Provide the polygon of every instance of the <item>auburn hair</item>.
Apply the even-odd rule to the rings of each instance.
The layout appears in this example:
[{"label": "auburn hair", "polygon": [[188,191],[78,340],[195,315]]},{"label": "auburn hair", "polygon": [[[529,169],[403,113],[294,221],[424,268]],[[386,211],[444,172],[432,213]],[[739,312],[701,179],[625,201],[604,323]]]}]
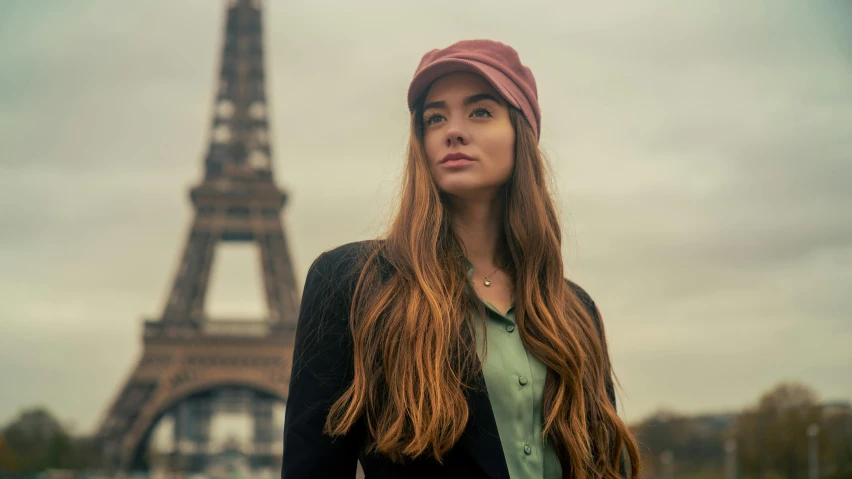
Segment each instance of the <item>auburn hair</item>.
[{"label": "auburn hair", "polygon": [[[475,328],[470,327],[475,318],[484,321],[483,307],[466,277],[467,264],[460,241],[451,227],[452,212],[432,177],[423,146],[422,101],[411,115],[411,128],[399,207],[386,235],[365,253],[349,311],[354,357],[353,380],[331,406],[324,429],[330,435],[345,435],[358,421],[364,421],[368,437],[367,452],[383,454],[396,461],[429,455],[439,462],[460,438],[470,417],[466,396],[481,368],[475,348]],[[600,329],[576,291],[564,280],[560,223],[548,186],[545,162],[533,130],[519,111],[509,106],[509,114],[515,133],[515,169],[500,193],[505,208],[500,245],[504,270],[513,280],[516,319],[520,336],[527,350],[548,367],[543,394],[543,436],[553,444],[566,478],[621,478],[619,468],[623,449],[630,457],[629,477],[638,478],[640,461],[636,440],[618,415],[607,394],[605,381],[612,374],[602,323]]]}]

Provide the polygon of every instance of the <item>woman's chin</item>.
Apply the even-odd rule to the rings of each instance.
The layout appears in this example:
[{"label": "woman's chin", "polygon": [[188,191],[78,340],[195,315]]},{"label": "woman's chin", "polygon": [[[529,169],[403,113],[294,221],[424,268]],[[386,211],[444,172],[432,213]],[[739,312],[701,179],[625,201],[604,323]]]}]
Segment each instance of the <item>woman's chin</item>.
[{"label": "woman's chin", "polygon": [[447,195],[458,197],[463,197],[468,195],[477,190],[478,185],[469,181],[459,181],[457,178],[452,181],[446,181],[439,184],[439,189]]},{"label": "woman's chin", "polygon": [[483,193],[487,193],[491,190],[497,191],[500,186],[489,185],[474,181],[465,181],[460,178],[442,182],[438,185],[441,192],[452,197],[462,199],[475,199],[481,197]]}]

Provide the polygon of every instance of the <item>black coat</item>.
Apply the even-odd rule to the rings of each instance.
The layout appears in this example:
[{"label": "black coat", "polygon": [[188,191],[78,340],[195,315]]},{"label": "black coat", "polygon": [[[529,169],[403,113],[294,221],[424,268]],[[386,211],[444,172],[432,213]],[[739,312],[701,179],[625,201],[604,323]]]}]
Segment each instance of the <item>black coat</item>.
[{"label": "black coat", "polygon": [[[356,462],[360,460],[366,479],[397,478],[465,478],[510,479],[488,394],[483,387],[468,395],[470,418],[463,435],[441,464],[431,459],[416,459],[400,465],[383,456],[363,454],[365,428],[361,422],[346,435],[333,439],[322,432],[330,404],[340,395],[352,378],[352,340],[348,322],[349,308],[358,272],[357,255],[368,242],[353,242],[321,254],[310,267],[304,287],[296,334],[290,386],[285,415],[282,479],[325,478],[354,478],[356,471]],[[569,281],[589,310],[592,317],[599,321],[594,303],[582,288]],[[608,380],[607,391],[614,406],[615,398],[612,382]]]}]

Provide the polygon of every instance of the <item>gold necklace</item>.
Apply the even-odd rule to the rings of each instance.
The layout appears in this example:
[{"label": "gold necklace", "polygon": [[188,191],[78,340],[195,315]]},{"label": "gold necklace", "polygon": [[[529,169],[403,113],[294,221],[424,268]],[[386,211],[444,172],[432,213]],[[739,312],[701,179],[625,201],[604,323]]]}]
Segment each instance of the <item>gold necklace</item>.
[{"label": "gold necklace", "polygon": [[500,268],[498,267],[497,269],[488,275],[485,275],[484,280],[484,284],[487,288],[488,287],[491,285],[491,281],[487,278],[497,272]]}]

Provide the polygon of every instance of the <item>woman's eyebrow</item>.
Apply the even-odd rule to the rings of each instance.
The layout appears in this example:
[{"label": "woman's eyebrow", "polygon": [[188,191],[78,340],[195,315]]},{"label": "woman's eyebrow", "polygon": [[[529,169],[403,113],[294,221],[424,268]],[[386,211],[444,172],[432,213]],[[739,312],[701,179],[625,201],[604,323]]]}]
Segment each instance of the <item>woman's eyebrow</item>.
[{"label": "woman's eyebrow", "polygon": [[[495,97],[487,93],[480,93],[468,97],[462,102],[465,106],[484,100],[491,100],[497,103],[500,103]],[[446,102],[442,101],[437,101],[426,104],[423,109],[424,111],[429,109],[436,108],[447,108]]]}]

